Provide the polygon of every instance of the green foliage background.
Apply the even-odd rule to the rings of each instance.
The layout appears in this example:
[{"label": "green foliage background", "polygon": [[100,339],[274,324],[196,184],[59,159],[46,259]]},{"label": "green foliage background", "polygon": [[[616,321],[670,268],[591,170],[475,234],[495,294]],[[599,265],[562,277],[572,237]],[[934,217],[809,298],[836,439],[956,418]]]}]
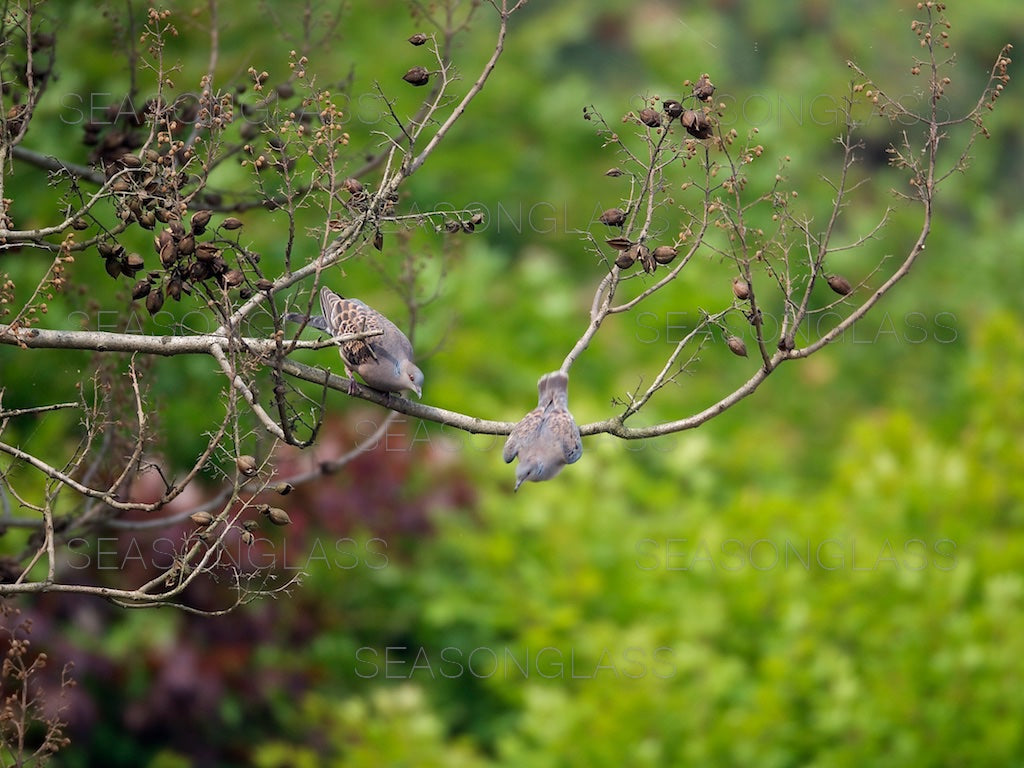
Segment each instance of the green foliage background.
[{"label": "green foliage background", "polygon": [[[305,586],[285,601],[242,609],[260,628],[241,649],[195,638],[193,619],[171,612],[105,613],[102,637],[73,629],[82,612],[63,617],[72,647],[111,658],[119,677],[86,676],[83,685],[105,714],[61,756],[62,765],[87,765],[102,750],[108,765],[409,766],[807,766],[1010,765],[1024,763],[1024,480],[1020,436],[1024,430],[1024,335],[1019,331],[1024,220],[1019,213],[1022,99],[1014,81],[988,124],[993,138],[978,144],[970,172],[946,185],[927,252],[911,276],[849,336],[810,361],[783,366],[756,395],[697,431],[635,445],[603,437],[586,439],[584,458],[554,481],[511,493],[512,473],[500,460],[500,442],[400,420],[396,451],[377,452],[376,460],[410,463],[393,500],[361,508],[354,568],[314,557]],[[591,104],[613,124],[645,94],[679,95],[683,80],[710,71],[741,134],[754,124],[767,151],[753,172],[755,183],[770,183],[782,155],[793,158],[786,173],[809,213],[826,209],[831,199],[819,176],[837,167],[835,107],[849,87],[848,57],[898,92],[914,93],[912,3],[592,2],[532,3],[513,23],[505,56],[482,94],[399,203],[408,210],[477,204],[488,214],[485,227],[469,239],[418,232],[411,242],[433,259],[446,248],[455,254],[441,294],[417,328],[416,347],[437,350],[425,360],[427,403],[512,420],[530,408],[537,376],[555,367],[581,330],[600,269],[576,235],[626,192],[602,171],[616,163],[581,114]],[[715,310],[729,303],[729,268],[710,258],[692,265],[678,285],[640,317],[613,318],[573,372],[572,404],[580,423],[608,415],[609,401],[651,376],[700,308]],[[336,42],[310,59],[326,82],[353,73],[357,95],[379,78],[407,114],[418,96],[397,78],[424,55],[403,40],[418,28],[398,2],[352,3]],[[115,93],[126,86],[122,61],[109,55],[110,22],[81,2],[64,17],[60,81],[47,96],[31,146],[42,151],[76,153],[66,94]],[[124,711],[142,705],[185,648],[197,658],[244,658],[242,675],[266,681],[258,695],[224,686],[196,726],[191,699],[181,706],[182,727],[134,731]],[[1019,41],[1024,22],[1011,3],[951,3],[952,41],[958,56],[949,110],[969,105],[1002,43]],[[221,2],[223,77],[254,67],[283,78],[298,18],[251,12],[250,3]],[[167,453],[188,458],[219,382],[201,362],[160,362],[159,387],[198,395],[178,398],[165,415]],[[704,408],[749,375],[749,367],[714,344],[682,385],[653,403],[646,419],[677,417]],[[873,118],[865,126],[868,183],[851,202],[843,234],[850,239],[870,227],[902,181],[883,165],[892,126]],[[59,390],[60,379],[39,374],[82,366],[65,355],[0,349],[7,407]],[[856,278],[885,254],[902,254],[915,235],[916,211],[901,207],[881,237],[841,256],[840,271]],[[336,535],[331,518],[352,515],[360,479],[353,473],[290,512]],[[388,261],[388,248],[346,265],[345,290],[385,309],[399,306],[368,261]],[[207,62],[201,31],[181,2],[180,84],[196,83]],[[494,19],[485,6],[456,52],[467,81],[490,53]],[[352,146],[372,150],[380,106],[368,98],[353,100]],[[122,312],[127,300],[93,263],[75,273],[101,305]],[[24,226],[47,192],[15,183],[11,195]],[[401,532],[395,505],[409,502],[428,519],[429,531]],[[251,241],[273,243],[280,222],[266,214],[245,223]],[[385,560],[367,557],[369,541],[387,528]],[[352,421],[366,414],[336,396],[331,405]],[[225,169],[219,184],[248,184],[240,169]],[[229,631],[231,616],[205,621]]]}]

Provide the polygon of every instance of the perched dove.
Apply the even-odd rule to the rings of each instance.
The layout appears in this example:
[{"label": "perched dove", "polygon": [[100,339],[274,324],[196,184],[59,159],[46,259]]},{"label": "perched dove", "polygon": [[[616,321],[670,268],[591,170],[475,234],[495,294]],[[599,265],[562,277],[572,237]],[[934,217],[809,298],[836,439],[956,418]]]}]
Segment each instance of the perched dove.
[{"label": "perched dove", "polygon": [[530,412],[514,427],[505,444],[503,455],[505,462],[509,463],[518,456],[515,490],[525,481],[539,482],[554,477],[565,465],[575,463],[583,453],[580,432],[568,408],[568,375],[561,370],[543,375],[538,383],[538,406]]},{"label": "perched dove", "polygon": [[[383,331],[380,335],[340,343],[339,352],[350,379],[353,371],[357,372],[369,387],[386,392],[412,391],[419,397],[422,393],[423,373],[412,361],[413,352],[411,343],[398,327],[380,313],[358,300],[344,298],[324,286],[320,296],[324,316],[308,318],[308,323],[335,336],[368,331]],[[301,321],[307,320],[301,315],[288,314],[287,319]],[[355,393],[354,379],[349,387],[350,395]]]}]

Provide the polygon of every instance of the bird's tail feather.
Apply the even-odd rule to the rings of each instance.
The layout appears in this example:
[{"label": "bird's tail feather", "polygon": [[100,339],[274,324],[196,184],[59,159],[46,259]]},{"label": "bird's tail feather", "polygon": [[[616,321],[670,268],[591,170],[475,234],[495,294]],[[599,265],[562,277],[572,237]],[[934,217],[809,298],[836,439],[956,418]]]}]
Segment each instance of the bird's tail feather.
[{"label": "bird's tail feather", "polygon": [[538,383],[538,407],[544,407],[551,403],[566,409],[568,408],[568,375],[560,370],[543,375]]}]

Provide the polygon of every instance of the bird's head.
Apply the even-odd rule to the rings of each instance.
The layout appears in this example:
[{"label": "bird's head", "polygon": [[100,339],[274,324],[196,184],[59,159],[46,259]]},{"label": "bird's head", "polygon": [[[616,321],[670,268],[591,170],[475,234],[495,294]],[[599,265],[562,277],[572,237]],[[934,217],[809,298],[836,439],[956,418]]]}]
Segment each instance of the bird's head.
[{"label": "bird's head", "polygon": [[422,398],[422,386],[424,377],[422,372],[415,364],[408,360],[402,363],[399,374],[402,379],[404,388],[414,392],[418,398]]}]

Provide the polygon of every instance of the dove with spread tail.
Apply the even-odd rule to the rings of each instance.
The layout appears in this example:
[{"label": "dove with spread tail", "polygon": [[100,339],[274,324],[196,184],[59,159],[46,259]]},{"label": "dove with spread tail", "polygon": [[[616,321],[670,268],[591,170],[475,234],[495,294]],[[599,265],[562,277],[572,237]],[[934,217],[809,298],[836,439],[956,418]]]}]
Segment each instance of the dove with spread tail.
[{"label": "dove with spread tail", "polygon": [[[422,393],[423,373],[414,363],[411,343],[402,331],[383,315],[359,300],[345,298],[324,286],[320,292],[321,307],[324,315],[308,318],[292,314],[285,316],[290,320],[308,323],[335,336],[373,331],[381,331],[379,335],[339,343],[339,352],[349,378],[355,371],[370,388],[386,392],[412,391],[419,397]],[[355,394],[356,385],[352,379],[348,393]]]},{"label": "dove with spread tail", "polygon": [[575,463],[583,453],[580,431],[568,408],[568,375],[561,370],[543,375],[538,383],[538,406],[527,414],[513,429],[504,446],[503,457],[508,464],[518,457],[515,490],[525,481],[540,482],[554,477],[565,465]]}]

